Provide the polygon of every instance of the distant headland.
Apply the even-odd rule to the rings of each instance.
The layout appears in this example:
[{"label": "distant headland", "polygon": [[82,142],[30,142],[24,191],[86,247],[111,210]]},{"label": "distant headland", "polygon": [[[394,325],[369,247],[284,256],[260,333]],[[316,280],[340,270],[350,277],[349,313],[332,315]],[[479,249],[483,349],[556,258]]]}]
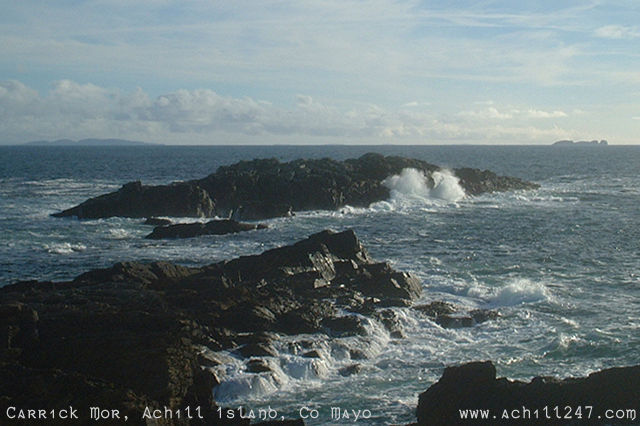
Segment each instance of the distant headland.
[{"label": "distant headland", "polygon": [[607,146],[608,142],[605,140],[579,141],[565,140],[561,140],[551,144],[554,146]]},{"label": "distant headland", "polygon": [[159,144],[119,139],[97,139],[93,138],[91,139],[84,139],[76,141],[68,139],[61,139],[53,141],[33,141],[25,143],[25,145],[36,146],[144,146],[157,145]]}]

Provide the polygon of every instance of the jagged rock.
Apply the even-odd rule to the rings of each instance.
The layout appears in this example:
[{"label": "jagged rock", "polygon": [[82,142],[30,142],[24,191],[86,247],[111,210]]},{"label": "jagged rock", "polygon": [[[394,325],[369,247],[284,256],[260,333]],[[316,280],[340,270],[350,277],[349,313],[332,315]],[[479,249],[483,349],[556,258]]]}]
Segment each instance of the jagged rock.
[{"label": "jagged rock", "polygon": [[[237,220],[255,220],[292,215],[295,211],[316,210],[335,210],[346,205],[366,207],[374,202],[388,199],[390,191],[382,182],[387,177],[398,174],[405,168],[414,168],[425,173],[433,186],[430,174],[439,168],[421,160],[370,153],[356,159],[338,161],[326,158],[322,159],[298,160],[282,163],[275,159],[264,159],[240,162],[232,165],[220,167],[216,172],[202,179],[159,186],[144,186],[139,182],[132,182],[125,185],[118,191],[90,199],[79,205],[55,214],[56,217],[73,216],[80,218],[103,218],[112,216],[139,217],[157,216],[228,217]],[[538,185],[515,178],[499,176],[492,172],[466,168],[461,168],[454,171],[466,193],[472,195],[488,192],[538,188]]]},{"label": "jagged rock", "polygon": [[321,354],[318,350],[313,350],[305,353],[301,356],[308,358],[323,358]]},{"label": "jagged rock", "polygon": [[[640,366],[605,369],[583,378],[570,378],[562,380],[546,377],[537,377],[528,383],[500,378],[496,379],[496,370],[491,361],[470,363],[459,366],[446,368],[440,380],[420,395],[417,411],[418,425],[484,424],[488,425],[501,424],[620,424],[636,423],[638,419],[628,420],[606,420],[605,410],[613,410],[635,408],[640,397]],[[460,411],[469,409],[490,410],[487,420],[469,420],[465,422],[460,419]],[[559,407],[561,416],[567,414],[566,407],[571,407],[572,418],[557,418],[553,407]],[[523,411],[523,406],[527,410],[529,418],[523,417],[514,420],[512,416],[513,409],[521,416],[526,416]],[[582,418],[578,418],[574,410],[581,406]],[[505,413],[511,417],[504,419]],[[535,418],[536,409],[539,417]],[[587,417],[589,410],[592,416]],[[547,413],[552,417],[546,418]]]},{"label": "jagged rock", "polygon": [[245,357],[255,357],[270,356],[274,357],[278,355],[278,353],[275,348],[271,345],[266,343],[250,343],[238,349],[238,353]]},{"label": "jagged rock", "polygon": [[205,235],[221,235],[259,229],[265,229],[268,227],[263,224],[255,224],[243,223],[227,219],[225,220],[215,220],[204,223],[197,223],[179,224],[158,226],[148,235],[144,238],[151,239],[178,238],[190,238]]},{"label": "jagged rock", "polygon": [[[22,282],[0,288],[0,403],[30,405],[42,402],[69,402],[117,408],[140,419],[140,407],[170,407],[174,409],[191,404],[201,405],[208,414],[215,416],[212,388],[219,382],[212,369],[219,361],[203,354],[203,346],[210,351],[233,350],[245,357],[277,356],[276,333],[329,333],[337,335],[364,334],[365,315],[372,315],[385,297],[403,297],[407,304],[419,296],[419,282],[413,276],[395,271],[386,264],[373,261],[353,232],[349,230],[342,232],[322,231],[292,245],[269,250],[259,255],[247,256],[198,268],[189,268],[165,262],[143,263],[121,262],[107,268],[89,271],[68,282]],[[361,306],[368,303],[368,309],[360,313],[345,314],[351,305],[341,304],[340,299]],[[251,361],[249,371],[262,372],[261,364]],[[352,352],[352,359],[366,355]],[[372,280],[383,284],[372,285]]]},{"label": "jagged rock", "polygon": [[322,320],[321,324],[328,330],[329,334],[339,337],[358,335],[366,335],[366,330],[362,318],[355,316],[343,316],[335,318],[326,318]]},{"label": "jagged rock", "polygon": [[247,362],[247,371],[250,372],[254,373],[271,372],[272,370],[269,364],[265,360],[261,359],[252,359]]}]

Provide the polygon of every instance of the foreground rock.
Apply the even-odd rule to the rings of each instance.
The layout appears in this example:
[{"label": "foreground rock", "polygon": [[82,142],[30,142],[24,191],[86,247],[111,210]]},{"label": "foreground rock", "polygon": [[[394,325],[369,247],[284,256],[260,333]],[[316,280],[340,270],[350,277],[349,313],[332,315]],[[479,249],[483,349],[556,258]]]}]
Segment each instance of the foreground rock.
[{"label": "foreground rock", "polygon": [[[446,368],[440,380],[420,395],[417,416],[419,425],[491,424],[637,424],[638,418],[628,419],[615,418],[616,414],[621,415],[629,409],[637,409],[640,398],[640,366],[608,369],[591,374],[587,377],[561,380],[545,377],[537,377],[528,383],[496,378],[496,370],[491,361],[470,363],[455,367]],[[476,409],[490,410],[486,420],[462,420],[459,410]]]},{"label": "foreground rock", "polygon": [[180,238],[189,238],[206,235],[221,235],[241,232],[253,230],[265,229],[268,227],[263,224],[255,224],[243,223],[232,220],[215,220],[205,223],[192,223],[186,224],[162,225],[158,226],[148,235],[144,238],[151,239]]},{"label": "foreground rock", "polygon": [[[211,391],[219,382],[211,368],[216,362],[202,355],[203,347],[213,351],[228,349],[246,358],[249,371],[263,371],[269,364],[250,358],[275,355],[273,341],[278,334],[321,333],[340,336],[362,333],[360,317],[366,315],[372,318],[380,311],[381,318],[390,318],[383,307],[391,305],[405,306],[421,294],[421,283],[412,275],[394,270],[386,263],[374,262],[351,230],[338,233],[324,231],[292,245],[199,268],[188,268],[164,262],[145,264],[133,262],[118,263],[109,268],[90,271],[69,282],[21,282],[0,289],[0,404],[3,411],[9,406],[60,408],[73,404],[86,421],[89,405],[113,408],[129,416],[129,424],[141,424],[145,407],[175,410],[199,406],[204,417],[203,424],[219,424]],[[198,424],[199,420],[174,419],[156,424]],[[340,374],[357,374],[357,366]]]},{"label": "foreground rock", "polygon": [[[159,216],[206,217],[231,217],[238,220],[254,220],[291,215],[294,211],[317,210],[334,210],[344,206],[367,207],[373,202],[389,199],[390,191],[382,182],[387,177],[398,174],[405,168],[413,168],[424,172],[432,186],[431,173],[439,167],[420,160],[369,153],[359,158],[340,161],[330,159],[300,160],[282,163],[275,159],[244,161],[228,166],[221,167],[214,173],[202,179],[162,186],[145,186],[138,182],[127,183],[118,191],[90,199],[79,205],[55,214],[56,217],[75,216],[79,218],[103,218],[113,216],[136,217]],[[466,168],[454,169],[466,194],[473,195],[488,192],[538,188],[538,185],[515,178],[499,176],[492,172]]]}]

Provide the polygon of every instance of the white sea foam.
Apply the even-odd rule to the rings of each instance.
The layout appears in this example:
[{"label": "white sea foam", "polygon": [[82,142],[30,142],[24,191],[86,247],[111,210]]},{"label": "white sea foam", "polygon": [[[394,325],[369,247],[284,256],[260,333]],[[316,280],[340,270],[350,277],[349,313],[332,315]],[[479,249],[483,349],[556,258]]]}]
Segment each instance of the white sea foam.
[{"label": "white sea foam", "polygon": [[85,251],[87,247],[83,244],[78,243],[76,244],[65,242],[66,243],[61,243],[45,244],[44,246],[45,250],[49,253],[56,254],[72,254],[72,253]]},{"label": "white sea foam", "polygon": [[391,190],[392,201],[406,199],[406,198],[423,201],[438,201],[442,202],[453,203],[458,201],[465,197],[464,189],[460,186],[458,178],[450,171],[445,169],[438,171],[434,171],[431,175],[433,182],[433,187],[429,187],[427,178],[423,172],[412,168],[406,168],[398,175],[394,175],[387,178],[382,183]]},{"label": "white sea foam", "polygon": [[490,298],[491,303],[497,306],[512,306],[527,303],[532,303],[551,300],[552,296],[549,290],[543,283],[524,278],[519,278],[511,281],[505,286],[498,289]]},{"label": "white sea foam", "polygon": [[[262,363],[268,366],[268,371],[255,373],[248,371],[246,361],[236,357],[230,357],[228,353],[212,354],[215,359],[225,359],[224,363],[215,368],[220,384],[213,390],[217,402],[234,403],[244,401],[248,398],[260,398],[285,389],[301,386],[307,387],[316,383],[320,385],[322,381],[332,377],[340,377],[339,369],[346,367],[370,363],[387,347],[390,340],[389,334],[380,323],[366,317],[361,317],[367,335],[336,338],[332,338],[324,334],[310,335],[284,336],[274,343],[279,356],[262,358]],[[315,350],[321,357],[310,357],[303,354]]]},{"label": "white sea foam", "polygon": [[[397,204],[402,204],[408,201],[419,202],[425,204],[429,204],[436,202],[454,203],[461,200],[465,197],[464,189],[460,185],[459,179],[449,170],[444,169],[439,171],[435,171],[430,175],[433,182],[433,187],[429,187],[428,180],[424,173],[416,169],[406,168],[398,175],[389,176],[382,183],[391,190],[391,202]],[[376,206],[381,203],[374,203]]]},{"label": "white sea foam", "polygon": [[113,229],[109,229],[108,232],[108,237],[109,239],[118,240],[126,239],[130,237],[131,233],[125,229],[121,228],[115,228]]}]

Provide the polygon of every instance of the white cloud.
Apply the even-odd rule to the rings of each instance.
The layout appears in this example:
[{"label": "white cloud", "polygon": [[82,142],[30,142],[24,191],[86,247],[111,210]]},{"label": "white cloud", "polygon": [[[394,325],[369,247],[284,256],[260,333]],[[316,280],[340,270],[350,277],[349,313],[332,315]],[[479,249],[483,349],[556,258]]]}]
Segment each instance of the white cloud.
[{"label": "white cloud", "polygon": [[600,27],[595,30],[595,34],[597,37],[609,39],[631,39],[640,37],[640,31],[637,27],[633,27],[616,25],[608,25]]},{"label": "white cloud", "polygon": [[541,110],[529,109],[526,113],[528,117],[535,118],[558,118],[567,117],[567,114],[565,112],[557,110],[553,111],[545,111]]},{"label": "white cloud", "polygon": [[504,120],[513,118],[512,112],[503,112],[494,107],[490,107],[480,110],[475,110],[463,111],[458,114],[464,117],[469,117],[481,119],[491,119]]},{"label": "white cloud", "polygon": [[[526,110],[523,110],[515,108],[508,108],[501,110],[495,107],[491,106],[480,110],[468,110],[462,111],[457,115],[464,117],[468,117],[478,119],[501,120],[519,119],[556,118],[561,118],[569,116],[564,112],[559,110],[549,111],[540,110],[531,108]],[[474,104],[485,105],[491,105],[494,103],[474,102]]]},{"label": "white cloud", "polygon": [[[281,141],[303,143],[349,143],[353,142],[388,143],[486,142],[501,143],[493,138],[526,140],[549,135],[556,136],[563,132],[533,126],[523,119],[534,117],[564,117],[561,111],[546,112],[538,110],[504,109],[490,107],[477,111],[468,111],[452,116],[416,108],[387,109],[373,104],[338,105],[317,100],[307,95],[297,95],[293,107],[287,108],[248,97],[238,98],[222,95],[208,89],[178,90],[152,98],[141,89],[128,92],[65,80],[55,83],[47,94],[43,96],[20,82],[8,81],[0,83],[0,110],[5,118],[0,123],[0,139],[15,143],[38,139],[113,137],[171,143],[223,143],[233,141],[244,143],[272,143]],[[490,124],[487,119],[502,121],[510,119],[519,119],[508,126]]]}]

